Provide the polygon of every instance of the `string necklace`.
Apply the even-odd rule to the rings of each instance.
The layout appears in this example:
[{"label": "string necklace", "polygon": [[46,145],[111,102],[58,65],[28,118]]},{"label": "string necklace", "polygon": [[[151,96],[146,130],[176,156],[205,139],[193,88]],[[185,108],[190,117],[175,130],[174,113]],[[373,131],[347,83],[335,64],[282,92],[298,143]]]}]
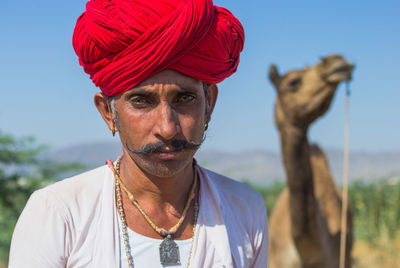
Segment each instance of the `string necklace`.
[{"label": "string necklace", "polygon": [[[115,169],[112,161],[108,160],[107,163],[113,172],[115,179],[115,187],[118,210],[122,225],[122,234],[129,268],[133,267],[133,262],[127,229],[127,225],[123,205],[121,191],[121,187],[126,193],[133,204],[141,213],[152,228],[159,234],[164,237],[164,239],[159,248],[160,254],[160,261],[162,265],[175,265],[180,264],[179,248],[175,241],[172,238],[183,222],[189,207],[195,196],[194,191],[196,187],[198,178],[197,177],[197,172],[194,172],[194,181],[192,185],[188,199],[181,217],[176,225],[169,230],[168,231],[155,225],[141,207],[137,201],[123,183],[120,177],[120,163],[121,157],[116,160]],[[193,233],[187,266],[188,267],[190,266],[190,262],[194,241],[195,229],[197,222],[199,207],[197,201],[195,201],[194,208],[194,212]]]}]

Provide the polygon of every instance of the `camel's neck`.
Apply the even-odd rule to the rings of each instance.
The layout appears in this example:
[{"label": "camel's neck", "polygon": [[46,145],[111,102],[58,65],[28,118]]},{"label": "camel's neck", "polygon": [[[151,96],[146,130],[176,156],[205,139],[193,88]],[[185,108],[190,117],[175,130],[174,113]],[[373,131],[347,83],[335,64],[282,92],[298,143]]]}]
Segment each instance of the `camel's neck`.
[{"label": "camel's neck", "polygon": [[290,125],[280,126],[280,131],[283,161],[286,172],[287,184],[289,192],[290,216],[292,223],[292,235],[295,239],[295,243],[297,244],[296,237],[302,242],[302,237],[309,235],[312,231],[313,225],[310,215],[312,215],[315,208],[315,200],[313,194],[313,174],[310,159],[310,150],[307,138],[307,128],[303,128]]},{"label": "camel's neck", "polygon": [[307,128],[293,126],[289,124],[281,127],[280,131],[282,154],[287,180],[289,191],[292,193],[304,192],[305,188],[309,188],[312,189],[312,171],[311,167],[309,146],[307,136]]}]

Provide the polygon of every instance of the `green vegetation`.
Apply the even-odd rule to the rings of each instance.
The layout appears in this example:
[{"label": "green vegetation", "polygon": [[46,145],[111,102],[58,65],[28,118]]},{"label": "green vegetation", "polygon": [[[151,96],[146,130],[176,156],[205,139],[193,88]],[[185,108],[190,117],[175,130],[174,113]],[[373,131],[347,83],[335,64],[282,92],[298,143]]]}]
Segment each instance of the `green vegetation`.
[{"label": "green vegetation", "polygon": [[354,216],[355,237],[372,243],[379,238],[384,238],[393,239],[400,238],[400,181],[395,181],[389,178],[383,178],[371,183],[367,183],[360,181],[356,181],[352,183],[349,189],[349,196]]},{"label": "green vegetation", "polygon": [[400,250],[400,181],[389,177],[380,179],[370,183],[366,183],[361,181],[356,181],[351,184],[349,190],[349,195],[353,213],[353,220],[355,241],[352,254],[354,261],[354,267],[370,268],[375,267],[388,268],[397,267],[400,262],[400,256],[398,253]]},{"label": "green vegetation", "polygon": [[58,180],[60,174],[74,170],[83,168],[80,164],[57,164],[41,156],[46,149],[45,147],[36,145],[33,138],[27,138],[17,139],[9,135],[5,135],[0,132],[0,265],[7,263],[10,244],[12,233],[17,220],[28,199],[32,192],[38,189]]}]

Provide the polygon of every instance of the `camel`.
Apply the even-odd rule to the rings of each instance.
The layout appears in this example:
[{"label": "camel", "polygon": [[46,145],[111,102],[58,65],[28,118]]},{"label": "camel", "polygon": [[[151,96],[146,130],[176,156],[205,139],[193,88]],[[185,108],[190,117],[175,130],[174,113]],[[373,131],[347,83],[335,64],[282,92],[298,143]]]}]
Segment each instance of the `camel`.
[{"label": "camel", "polygon": [[[313,68],[307,67],[302,70],[293,70],[283,75],[279,75],[276,65],[270,65],[269,79],[277,90],[277,98],[275,104],[275,122],[280,134],[283,161],[286,175],[287,186],[279,197],[270,217],[270,245],[269,268],[338,268],[340,247],[341,194],[334,184],[324,152],[316,145],[309,145],[307,134],[310,125],[318,118],[324,115],[329,108],[339,83],[343,81],[350,81],[354,65],[339,55],[331,55],[321,59]],[[345,267],[349,268],[351,264],[352,229],[350,208],[347,213],[348,220],[346,238],[347,238]]]}]

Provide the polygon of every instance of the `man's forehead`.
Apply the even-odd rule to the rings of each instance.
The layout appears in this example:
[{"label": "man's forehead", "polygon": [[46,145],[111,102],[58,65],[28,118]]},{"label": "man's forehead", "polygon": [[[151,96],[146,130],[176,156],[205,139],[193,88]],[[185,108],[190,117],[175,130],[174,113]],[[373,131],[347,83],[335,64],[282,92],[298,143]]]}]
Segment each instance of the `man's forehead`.
[{"label": "man's forehead", "polygon": [[128,91],[129,92],[149,91],[156,90],[161,88],[165,88],[173,90],[198,90],[203,88],[203,82],[195,78],[188,76],[176,71],[167,69],[160,72],[150,77]]},{"label": "man's forehead", "polygon": [[156,84],[151,84],[139,86],[133,88],[123,93],[122,95],[140,94],[143,95],[152,95],[157,94],[155,95],[167,93],[173,94],[187,92],[198,92],[202,90],[203,90],[202,84],[196,85],[183,84],[171,83],[154,83]]},{"label": "man's forehead", "polygon": [[138,86],[143,85],[157,83],[166,83],[164,84],[171,83],[169,84],[176,83],[184,83],[201,84],[201,81],[193,77],[184,74],[174,70],[169,69],[165,69],[151,76],[147,79],[138,84]]}]

